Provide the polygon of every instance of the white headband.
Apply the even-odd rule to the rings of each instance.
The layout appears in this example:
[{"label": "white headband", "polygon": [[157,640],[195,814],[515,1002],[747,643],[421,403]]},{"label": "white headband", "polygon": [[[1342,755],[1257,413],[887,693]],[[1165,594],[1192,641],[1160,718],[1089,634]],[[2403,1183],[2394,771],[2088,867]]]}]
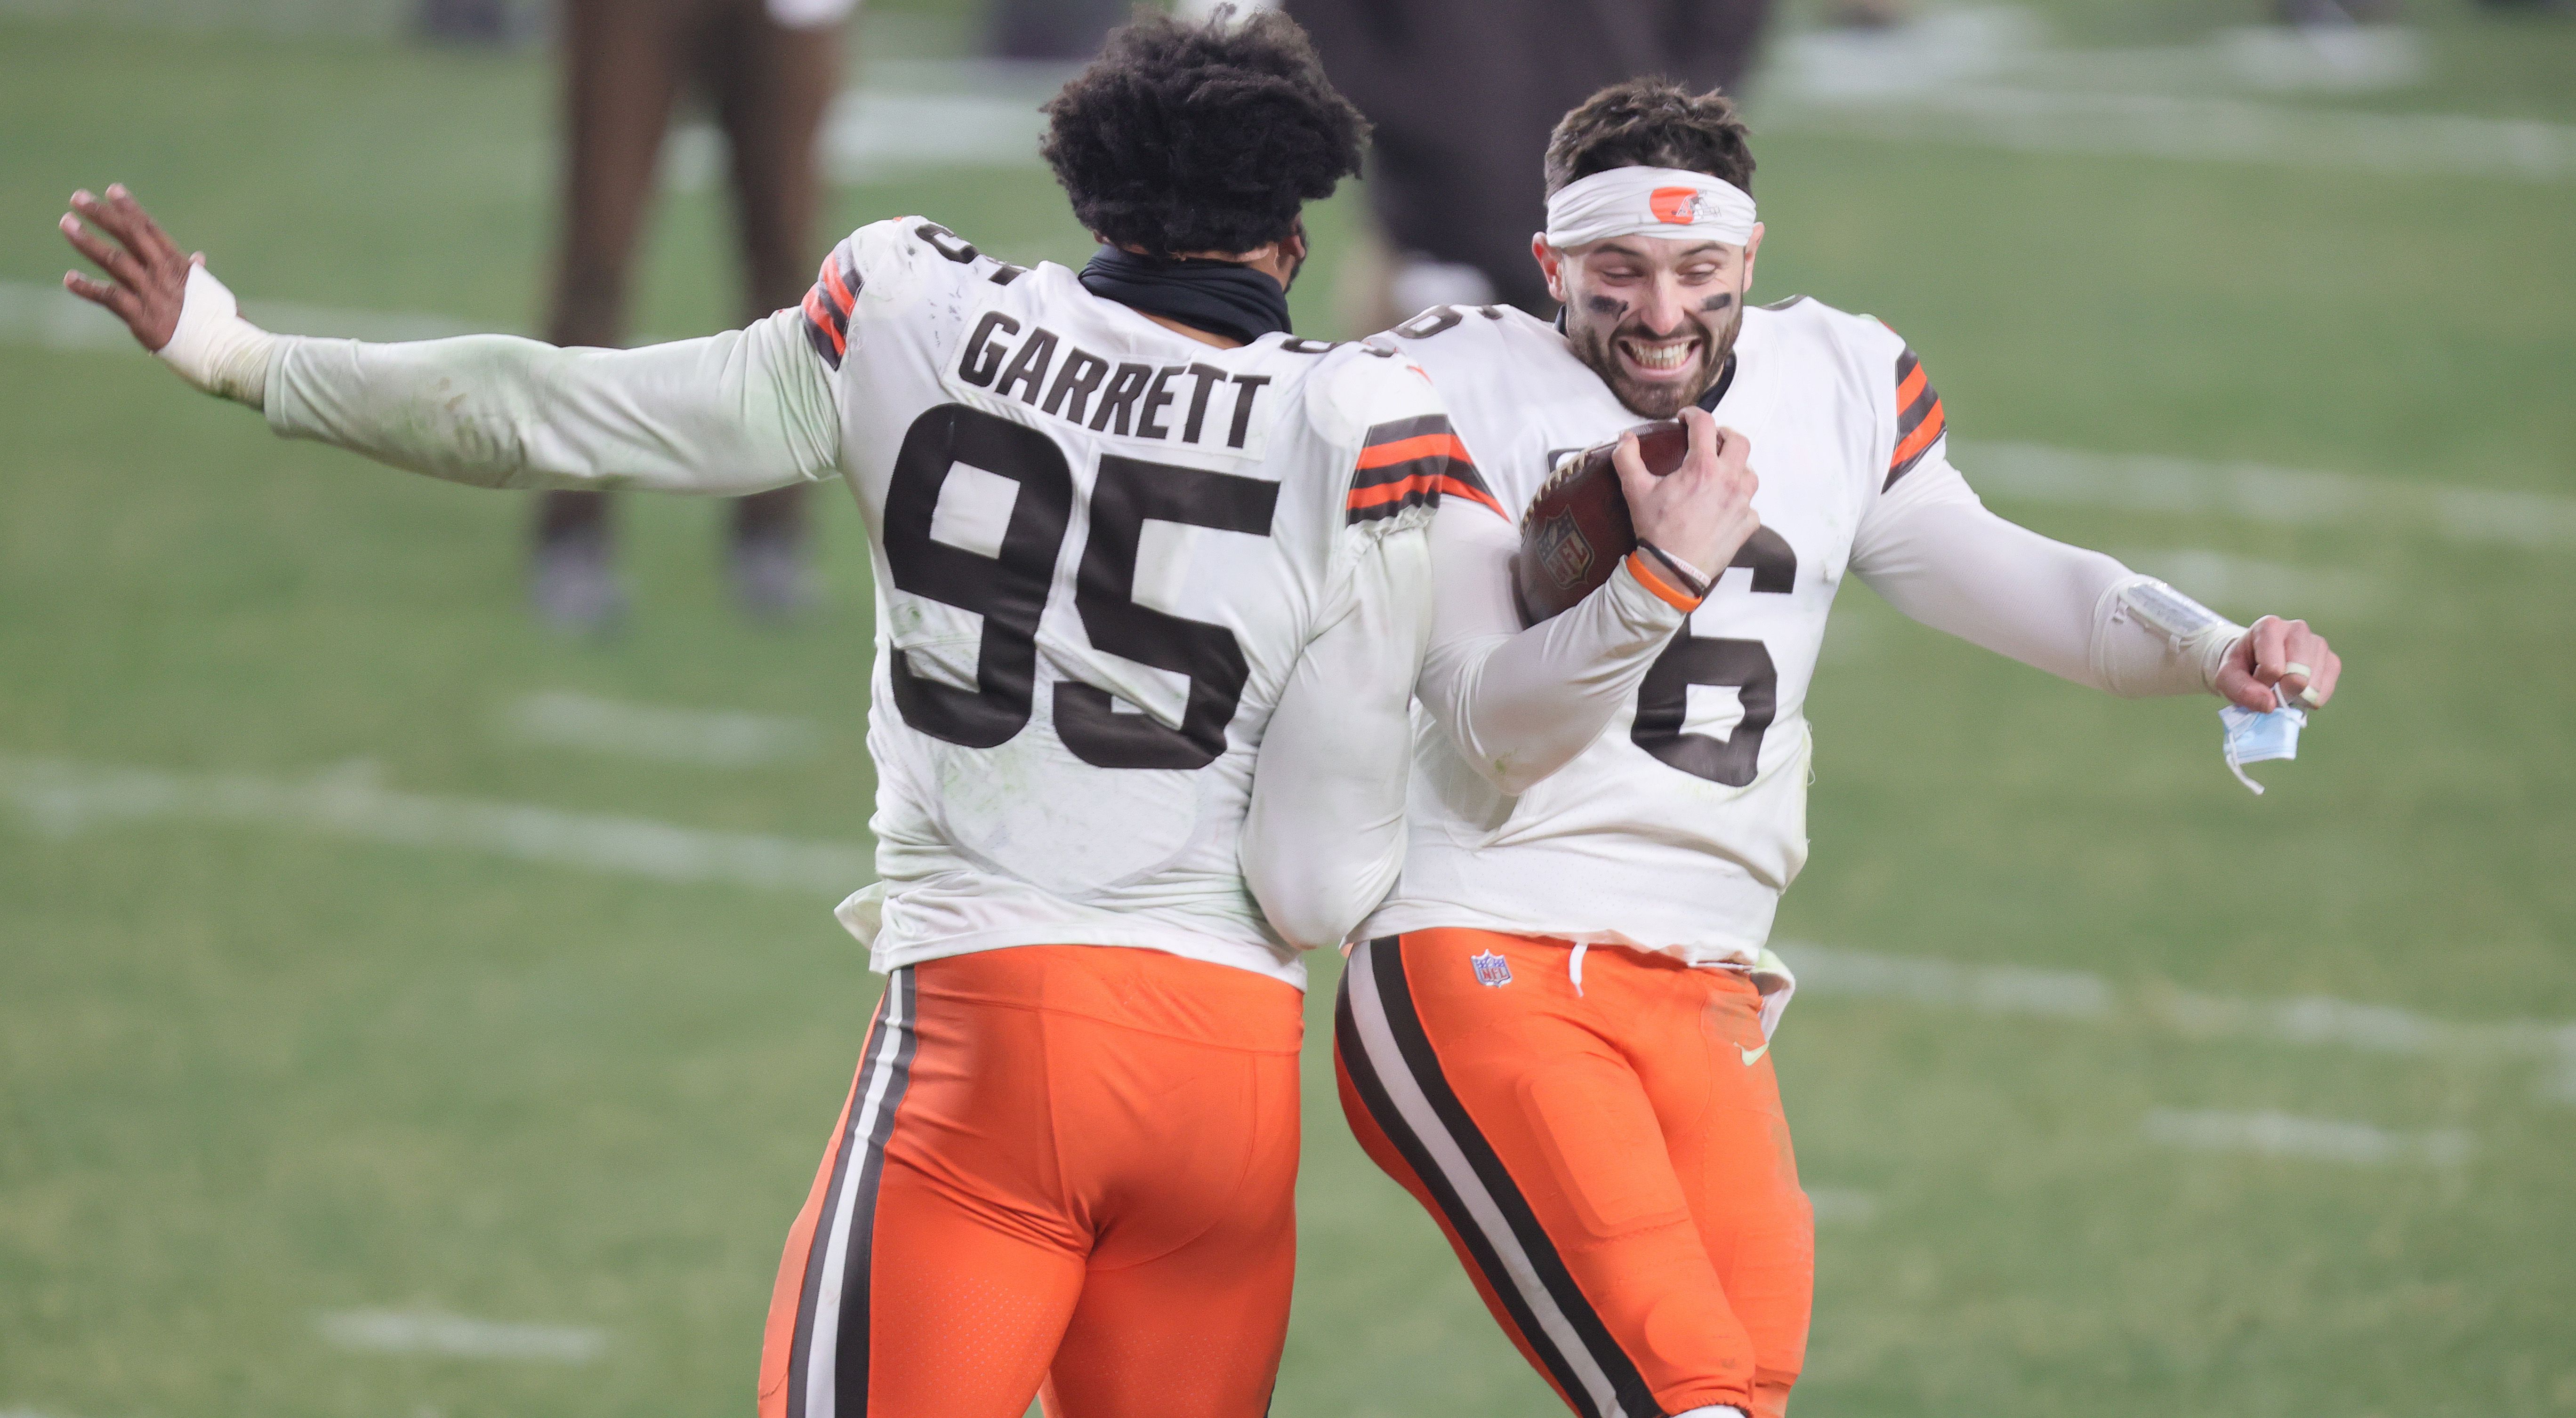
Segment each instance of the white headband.
[{"label": "white headband", "polygon": [[1548,199],[1544,240],[1561,251],[1621,236],[1637,235],[1708,240],[1739,246],[1749,244],[1757,220],[1754,199],[1736,186],[1707,174],[1677,169],[1628,166],[1605,170],[1571,183]]}]

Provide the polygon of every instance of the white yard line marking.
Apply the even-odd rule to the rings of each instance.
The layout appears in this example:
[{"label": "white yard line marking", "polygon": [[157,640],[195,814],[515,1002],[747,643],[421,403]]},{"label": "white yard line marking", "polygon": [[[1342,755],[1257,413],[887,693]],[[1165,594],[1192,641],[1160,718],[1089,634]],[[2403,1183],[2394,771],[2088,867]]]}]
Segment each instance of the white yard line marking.
[{"label": "white yard line marking", "polygon": [[2462,1024],[2393,1007],[2315,996],[2262,1000],[2205,995],[2171,988],[2140,989],[2126,997],[2105,977],[2083,972],[1972,965],[1783,941],[1778,950],[1796,973],[1800,994],[1885,999],[1972,1009],[1983,1013],[2079,1020],[2104,1019],[2126,1011],[2174,1032],[2200,1038],[2230,1037],[2297,1046],[2327,1046],[2409,1056],[2536,1061],[2550,1069],[2543,1089],[2563,1101],[2576,1102],[2576,1023],[2550,1024],[2534,1021]]},{"label": "white yard line marking", "polygon": [[[1995,8],[1933,15],[1889,31],[1811,33],[1786,37],[1758,82],[1757,120],[1766,130],[1802,129],[1905,141],[1952,141],[2026,151],[2079,153],[2556,183],[2576,180],[2576,126],[2539,121],[2299,107],[2251,98],[2292,91],[2363,93],[2414,83],[2426,68],[2420,40],[2409,31],[2379,27],[2337,36],[2264,27],[2221,30],[2202,45],[2141,49],[2058,49],[2027,12]],[[1034,167],[1041,121],[1032,111],[1063,75],[1046,67],[914,62],[872,65],[868,84],[842,95],[825,127],[826,163],[837,180],[853,183],[936,166]],[[708,183],[722,172],[719,141],[709,129],[684,138],[671,170],[681,182]]]},{"label": "white yard line marking", "polygon": [[2249,521],[2287,525],[2367,525],[2428,528],[2452,540],[2543,549],[2576,546],[2576,497],[2281,468],[2251,463],[2208,463],[2151,455],[2105,454],[2018,443],[1980,442],[1956,447],[1953,458],[1979,491],[1999,497],[2137,511],[2222,515]]},{"label": "white yard line marking", "polygon": [[2095,1018],[2112,1013],[2115,993],[2105,978],[2080,972],[2003,967],[1965,966],[1945,961],[1904,957],[1797,942],[1780,942],[1778,948],[1795,973],[1799,994],[1894,998],[1911,1002],[1965,1007],[1986,1013],[2035,1015],[2060,1018]]},{"label": "white yard line marking", "polygon": [[874,881],[874,851],[865,844],[798,840],[768,835],[695,829],[642,818],[576,813],[532,805],[406,793],[385,788],[372,765],[361,763],[299,781],[240,774],[191,774],[53,760],[0,758],[0,800],[11,801],[38,831],[62,837],[121,822],[175,820],[287,827],[397,845],[453,849],[672,882],[714,882],[842,894]]},{"label": "white yard line marking", "polygon": [[2142,1121],[2142,1133],[2150,1140],[2199,1150],[2252,1152],[2262,1155],[2369,1165],[2416,1161],[2453,1167],[2467,1160],[2475,1145],[2469,1133],[2445,1128],[2419,1133],[2394,1132],[2358,1122],[2306,1118],[2276,1113],[2160,1109],[2152,1109]]},{"label": "white yard line marking", "polygon": [[2400,176],[2477,177],[2556,185],[2576,179],[2576,125],[2455,115],[2396,115],[2295,107],[2224,98],[1964,87],[1884,102],[1832,106],[1790,103],[1763,110],[1772,131],[1803,130],[1912,142],[1947,141],[2025,152],[2241,163]]},{"label": "white yard line marking", "polygon": [[[845,893],[875,880],[873,849],[861,844],[695,829],[647,819],[576,813],[532,805],[397,792],[383,786],[376,768],[363,762],[297,781],[245,774],[189,774],[57,760],[0,757],[0,793],[37,831],[64,837],[123,822],[175,820],[288,827],[399,845],[462,850],[674,882],[708,882]],[[2406,1055],[2536,1061],[2553,1065],[2552,1090],[2576,1102],[2576,1023],[2460,1023],[2384,1006],[2320,997],[2255,1000],[2149,988],[2126,998],[2104,977],[2086,972],[1972,965],[1783,941],[1781,947],[1807,995],[1900,999],[1999,1014],[2078,1020],[2104,1019],[2126,1009],[2175,1032]]]},{"label": "white yard line marking", "polygon": [[[2224,96],[1974,84],[1897,93],[1771,90],[1757,108],[1765,131],[1805,131],[1909,142],[1941,141],[2022,151],[2282,166],[2373,174],[2479,177],[2552,184],[2576,180],[2576,125],[2446,114],[2408,115],[2304,107]],[[974,91],[888,92],[861,90],[841,95],[822,135],[827,172],[837,183],[860,183],[941,167],[1035,168],[1041,123],[1023,97]],[[723,173],[723,142],[712,128],[696,124],[676,131],[666,171],[674,186],[709,187]],[[2246,68],[2282,72],[2284,56],[2273,47],[2234,46]],[[2283,76],[2276,87],[2321,87]]]},{"label": "white yard line marking", "polygon": [[2265,613],[2304,617],[2332,614],[2342,618],[2366,615],[2386,602],[2386,586],[2376,578],[2356,573],[2247,558],[2203,548],[2113,548],[2110,553],[2129,567],[2157,576],[2211,606],[2248,617]]},{"label": "white yard line marking", "polygon": [[[1768,132],[1794,127],[1901,141],[1956,141],[2027,151],[2112,154],[2378,172],[2487,176],[2543,182],[2576,181],[2576,127],[2543,122],[2303,108],[2223,96],[2298,91],[2365,93],[2415,83],[2426,69],[2420,41],[2403,28],[2372,26],[2337,35],[2265,27],[2219,31],[2206,44],[2135,49],[2058,49],[2027,11],[1993,7],[1940,13],[1868,35],[1836,31],[1785,35],[1756,81],[1757,121]],[[845,184],[941,167],[1038,167],[1039,105],[1067,74],[1061,66],[927,60],[871,60],[860,84],[841,95],[826,121],[822,142],[826,171]],[[0,14],[101,17],[126,24],[245,25],[274,32],[392,33],[385,6],[266,0],[249,8],[125,0],[0,0]],[[680,126],[666,152],[666,179],[682,187],[709,185],[723,172],[721,142],[710,127]],[[533,148],[508,170],[511,188],[543,178],[543,151]]]},{"label": "white yard line marking", "polygon": [[[0,341],[63,350],[123,350],[136,348],[132,337],[119,319],[53,285],[0,279]],[[395,342],[438,338],[480,332],[477,327],[450,317],[417,313],[365,311],[282,301],[244,300],[244,316],[266,328],[290,333]]]},{"label": "white yard line marking", "polygon": [[21,281],[0,281],[0,340],[52,349],[75,350],[133,347],[133,339],[118,319],[56,287]]},{"label": "white yard line marking", "polygon": [[2295,106],[2242,97],[2296,91],[2362,93],[2412,84],[2427,68],[2421,41],[2406,30],[2374,28],[2333,36],[2266,27],[2223,30],[2201,45],[2143,49],[2060,49],[2050,46],[2040,21],[2024,10],[1990,8],[1941,13],[1878,32],[1825,31],[1786,36],[1762,77],[1754,117],[1766,130],[1801,129],[1908,142],[1954,142],[2033,152],[2101,154],[2410,175],[2483,177],[2543,183],[2576,181],[2576,125],[2449,114],[2402,114]]},{"label": "white yard line marking", "polygon": [[2167,94],[2325,92],[2353,94],[2404,87],[2422,81],[2431,67],[2421,34],[2399,25],[2329,27],[2246,26],[2217,30],[2200,43],[2126,48],[2058,48],[2050,42],[2045,21],[2026,9],[1991,7],[1927,12],[1896,25],[1875,29],[1833,28],[1786,34],[1773,47],[1758,92],[1823,103],[1907,98],[1978,84],[2065,91]]},{"label": "white yard line marking", "polygon": [[545,692],[519,699],[498,717],[500,730],[514,741],[670,762],[722,767],[747,767],[812,758],[821,752],[824,738],[810,720],[735,711],[700,711],[614,701],[570,692]]},{"label": "white yard line marking", "polygon": [[[1039,148],[1047,123],[1039,108],[1073,70],[1053,65],[897,63],[870,65],[866,83],[836,95],[819,134],[823,169],[833,183],[858,184],[925,172],[961,169],[1043,169]],[[675,126],[663,157],[663,179],[677,190],[703,190],[720,184],[728,167],[726,143],[716,126],[702,121]]]},{"label": "white yard line marking", "polygon": [[1880,1210],[1877,1198],[1869,1193],[1852,1189],[1826,1186],[1806,1186],[1804,1190],[1811,1204],[1815,1220],[1819,1225],[1840,1224],[1865,1224],[1874,1219]]},{"label": "white yard line marking", "polygon": [[545,1360],[578,1364],[593,1361],[606,1346],[607,1336],[598,1329],[492,1322],[436,1313],[368,1310],[324,1314],[317,1318],[317,1329],[326,1340],[343,1348],[386,1353],[420,1353],[473,1358]]}]

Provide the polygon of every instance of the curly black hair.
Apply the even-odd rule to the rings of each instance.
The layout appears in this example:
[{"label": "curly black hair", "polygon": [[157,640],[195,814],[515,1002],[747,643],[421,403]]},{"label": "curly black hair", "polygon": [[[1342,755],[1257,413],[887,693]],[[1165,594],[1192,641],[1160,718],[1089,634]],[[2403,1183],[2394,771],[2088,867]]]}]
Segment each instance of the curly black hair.
[{"label": "curly black hair", "polygon": [[1710,174],[1751,194],[1755,163],[1747,142],[1748,131],[1732,102],[1718,90],[1696,95],[1685,86],[1668,78],[1650,77],[1626,80],[1598,91],[1560,120],[1551,134],[1544,160],[1545,191],[1550,196],[1580,178],[1621,166],[1664,167]]},{"label": "curly black hair", "polygon": [[1369,123],[1328,81],[1305,32],[1283,13],[1263,10],[1238,20],[1224,6],[1204,25],[1146,13],[1109,36],[1101,56],[1044,107],[1051,126],[1041,148],[1084,226],[1113,243],[1157,255],[1246,252],[1291,236],[1303,202],[1328,197],[1343,176],[1357,175]]}]

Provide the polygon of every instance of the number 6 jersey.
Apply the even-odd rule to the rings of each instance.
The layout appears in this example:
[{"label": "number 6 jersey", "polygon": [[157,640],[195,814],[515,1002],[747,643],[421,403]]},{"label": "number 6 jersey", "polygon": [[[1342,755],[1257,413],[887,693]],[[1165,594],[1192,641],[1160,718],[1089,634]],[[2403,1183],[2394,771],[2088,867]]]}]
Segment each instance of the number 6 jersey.
[{"label": "number 6 jersey", "polygon": [[[1871,534],[1889,502],[1923,495],[1974,500],[1942,457],[1943,411],[1914,357],[1885,326],[1802,299],[1745,312],[1731,371],[1703,407],[1749,437],[1761,527],[1652,661],[1637,692],[1569,763],[1513,796],[1465,761],[1451,728],[1419,714],[1408,851],[1397,889],[1363,927],[1371,937],[1453,926],[1626,945],[1709,964],[1755,964],[1770,930],[1778,897],[1805,862],[1810,739],[1802,710],[1833,598],[1848,568],[1867,572]],[[1443,391],[1458,433],[1513,526],[1561,455],[1606,441],[1641,422],[1549,325],[1508,307],[1435,308],[1371,341],[1414,357]],[[1494,590],[1442,581],[1441,598],[1494,597]],[[1444,518],[1483,516],[1462,500]]]}]

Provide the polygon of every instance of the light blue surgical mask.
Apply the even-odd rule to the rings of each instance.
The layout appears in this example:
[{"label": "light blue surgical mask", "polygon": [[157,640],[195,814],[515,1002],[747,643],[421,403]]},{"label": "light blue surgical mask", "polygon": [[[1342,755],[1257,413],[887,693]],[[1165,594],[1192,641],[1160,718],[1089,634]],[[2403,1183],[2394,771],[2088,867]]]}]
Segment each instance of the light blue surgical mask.
[{"label": "light blue surgical mask", "polygon": [[2286,704],[2270,712],[2259,712],[2228,704],[2219,711],[2225,733],[2223,749],[2227,765],[2241,783],[2260,796],[2266,789],[2244,772],[2244,765],[2274,760],[2295,760],[2300,732],[2307,722],[2306,711]]}]

